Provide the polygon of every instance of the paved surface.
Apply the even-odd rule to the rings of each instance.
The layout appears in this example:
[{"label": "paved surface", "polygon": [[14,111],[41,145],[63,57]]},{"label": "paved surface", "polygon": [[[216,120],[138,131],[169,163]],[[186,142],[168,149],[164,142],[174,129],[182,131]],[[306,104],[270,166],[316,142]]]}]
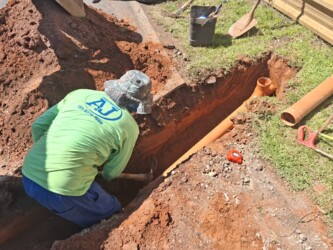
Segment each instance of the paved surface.
[{"label": "paved surface", "polygon": [[129,22],[134,26],[137,27],[138,31],[143,37],[143,42],[151,41],[155,42],[159,42],[158,37],[151,24],[149,20],[141,7],[140,3],[133,1],[122,1],[102,0],[98,3],[93,4],[91,0],[84,0],[84,3],[95,8],[100,9],[107,13],[115,16],[119,20],[123,19]]}]

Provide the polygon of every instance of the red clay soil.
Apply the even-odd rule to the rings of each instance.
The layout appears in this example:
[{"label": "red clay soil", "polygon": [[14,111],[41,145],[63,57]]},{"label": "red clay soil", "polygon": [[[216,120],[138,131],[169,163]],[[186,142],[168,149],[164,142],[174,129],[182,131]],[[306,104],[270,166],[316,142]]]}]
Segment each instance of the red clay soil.
[{"label": "red clay soil", "polygon": [[[36,224],[40,231],[30,230],[34,237],[26,233],[0,246],[5,249],[193,249],[333,249],[333,245],[318,209],[304,194],[291,192],[269,165],[258,157],[256,137],[250,126],[251,114],[243,114],[235,119],[235,128],[225,136],[200,151],[176,169],[165,179],[159,178],[142,189],[137,197],[125,208],[124,212],[76,234],[77,229],[56,217],[41,213],[39,217],[48,218],[45,224]],[[87,18],[81,19],[71,17],[53,1],[12,0],[5,8],[0,10],[0,61],[0,126],[1,130],[0,153],[0,175],[15,177],[15,183],[20,182],[20,168],[26,152],[31,145],[30,127],[32,122],[45,110],[60,100],[69,92],[78,88],[103,89],[104,80],[119,78],[128,69],[137,69],[145,72],[152,78],[155,94],[162,88],[170,74],[170,60],[159,53],[163,48],[162,44],[142,43],[140,34],[136,33],[134,27],[86,6]],[[186,118],[186,101],[191,97],[185,93],[180,96],[176,98],[166,98],[159,102],[153,114],[139,121],[142,136],[162,130],[167,120],[179,122],[171,113],[174,107],[184,102],[183,113]],[[283,95],[283,84],[295,72],[282,60],[273,58],[268,61],[266,68],[250,68],[244,60],[225,84],[241,74],[248,80],[255,70],[272,78],[273,82],[278,80],[278,95]],[[28,206],[32,201],[26,198],[21,190],[14,196],[7,192],[0,178],[1,225],[6,221],[6,217],[14,208]],[[233,147],[239,150],[244,154],[244,162],[240,165],[226,161],[226,152]],[[265,102],[256,99],[249,108],[254,112],[275,112],[274,108]],[[60,232],[67,231],[74,236],[66,240],[48,241],[50,237]],[[214,93],[212,86],[201,86],[196,95]],[[22,199],[25,204],[19,204],[18,199]],[[204,92],[203,87],[210,91]]]},{"label": "red clay soil", "polygon": [[[150,184],[141,191],[141,196],[154,189],[148,198],[134,200],[121,215],[118,215],[64,241],[57,241],[52,245],[52,250],[66,249],[220,249],[332,249],[332,243],[327,236],[327,229],[320,219],[321,213],[304,194],[290,192],[283,181],[277,176],[268,164],[256,156],[255,145],[255,133],[245,124],[251,119],[250,115],[243,114],[236,118],[238,122],[232,132],[197,153],[189,160],[178,167],[169,177]],[[243,153],[244,159],[243,164],[231,163],[226,160],[226,153],[230,148],[236,148]],[[268,107],[267,112],[275,112],[266,102],[255,101],[251,104],[253,110],[262,110],[262,107]]]},{"label": "red clay soil", "polygon": [[163,48],[162,44],[146,43],[140,43],[141,37],[129,24],[115,20],[112,16],[108,16],[87,7],[87,18],[80,19],[69,16],[59,5],[52,1],[13,1],[0,11],[0,71],[0,101],[1,113],[0,126],[1,130],[0,157],[1,173],[16,170],[21,164],[24,156],[31,143],[30,126],[33,120],[49,107],[59,101],[70,91],[80,88],[86,88],[102,90],[105,80],[118,78],[129,69],[137,69],[146,73],[151,77],[153,84],[153,92],[155,93],[161,88],[168,77],[170,60],[159,53]]}]

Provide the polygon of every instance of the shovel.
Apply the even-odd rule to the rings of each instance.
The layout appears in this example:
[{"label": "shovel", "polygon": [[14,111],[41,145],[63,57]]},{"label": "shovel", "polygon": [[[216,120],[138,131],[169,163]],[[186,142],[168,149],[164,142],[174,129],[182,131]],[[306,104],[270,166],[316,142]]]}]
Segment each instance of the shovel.
[{"label": "shovel", "polygon": [[189,0],[185,2],[182,6],[178,8],[175,12],[171,13],[167,11],[162,9],[161,11],[163,15],[169,17],[174,18],[178,18],[183,11],[192,3],[195,1],[193,0]]},{"label": "shovel", "polygon": [[70,14],[75,17],[85,17],[86,15],[85,11],[84,6],[83,0],[56,0],[56,2],[60,5]]},{"label": "shovel", "polygon": [[200,26],[203,26],[213,18],[216,18],[218,13],[222,7],[222,4],[220,4],[216,9],[216,10],[208,15],[207,20]]},{"label": "shovel", "polygon": [[248,31],[256,25],[257,23],[256,19],[254,17],[254,13],[261,0],[256,0],[256,1],[251,10],[251,11],[243,16],[229,28],[228,34],[233,38],[236,38],[242,35]]}]

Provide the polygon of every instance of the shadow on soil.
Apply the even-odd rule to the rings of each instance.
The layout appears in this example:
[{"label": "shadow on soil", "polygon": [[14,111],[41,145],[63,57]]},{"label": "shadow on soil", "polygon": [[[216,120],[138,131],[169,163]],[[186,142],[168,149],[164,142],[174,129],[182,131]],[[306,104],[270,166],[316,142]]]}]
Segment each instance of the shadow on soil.
[{"label": "shadow on soil", "polygon": [[117,46],[117,41],[125,41],[138,43],[142,41],[141,35],[135,32],[120,26],[113,20],[109,20],[99,12],[86,6],[86,18],[79,19],[69,15],[59,6],[55,2],[37,1],[33,1],[36,7],[42,16],[38,30],[42,34],[50,41],[50,45],[53,49],[60,65],[60,69],[52,74],[43,78],[43,80],[38,89],[48,101],[50,106],[61,100],[67,93],[80,88],[95,89],[104,87],[99,85],[93,80],[98,76],[111,79],[119,78],[126,71],[134,68],[129,55],[122,53]]}]

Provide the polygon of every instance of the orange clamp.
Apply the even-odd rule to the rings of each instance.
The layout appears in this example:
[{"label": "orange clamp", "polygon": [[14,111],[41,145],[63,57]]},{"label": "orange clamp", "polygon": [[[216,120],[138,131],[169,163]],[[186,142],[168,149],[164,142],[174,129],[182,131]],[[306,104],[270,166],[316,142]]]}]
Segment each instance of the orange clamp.
[{"label": "orange clamp", "polygon": [[228,152],[227,157],[228,161],[240,164],[242,164],[243,158],[242,154],[238,151],[233,149]]}]

